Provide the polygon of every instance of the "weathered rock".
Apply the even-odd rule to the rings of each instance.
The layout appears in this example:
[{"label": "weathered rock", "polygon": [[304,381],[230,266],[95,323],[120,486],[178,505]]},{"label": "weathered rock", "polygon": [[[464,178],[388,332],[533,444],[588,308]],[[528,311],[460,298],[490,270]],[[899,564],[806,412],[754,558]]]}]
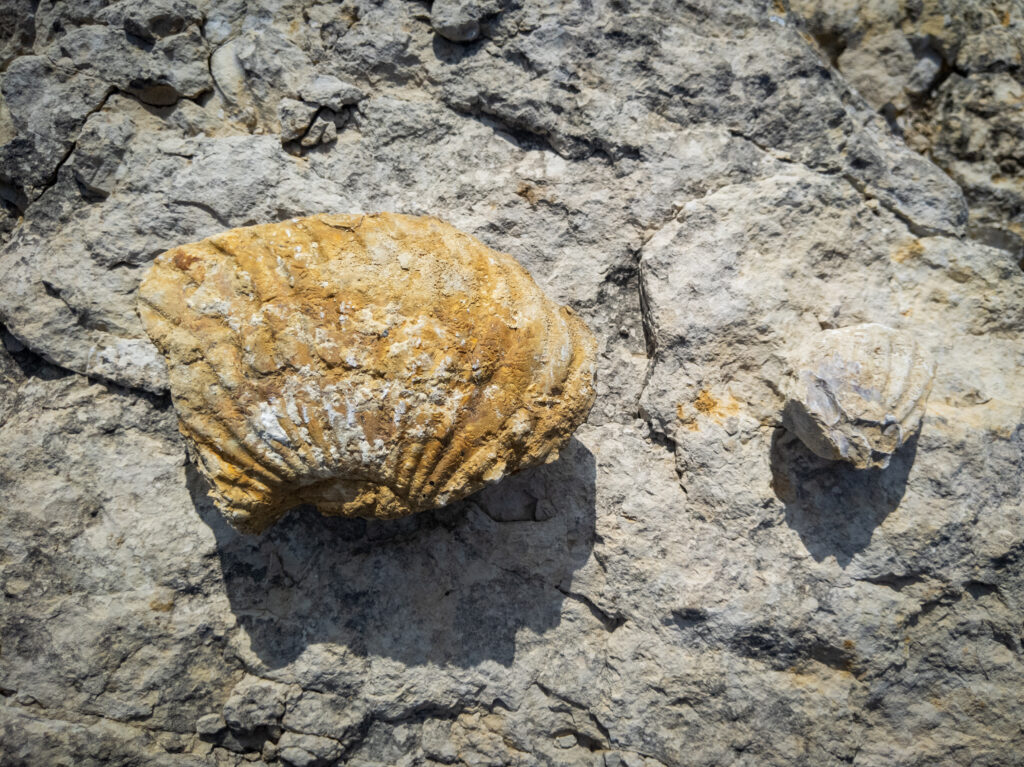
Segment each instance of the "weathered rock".
[{"label": "weathered rock", "polygon": [[121,167],[124,155],[135,130],[135,125],[129,116],[118,112],[100,112],[90,117],[84,125],[68,164],[73,171],[75,180],[85,198],[105,198],[115,189],[118,180],[117,174]]},{"label": "weathered rock", "polygon": [[12,340],[3,330],[0,336],[0,425],[4,422],[16,406],[18,395],[18,389],[25,379],[24,373],[6,347],[7,341]]},{"label": "weathered rock", "polygon": [[263,132],[278,132],[278,127],[275,118],[279,101],[282,97],[297,98],[302,87],[310,83],[313,77],[312,65],[307,54],[274,27],[258,30],[251,29],[242,34],[230,37],[214,51],[210,59],[210,74],[229,114],[249,128]]},{"label": "weathered rock", "polygon": [[[202,15],[194,5],[186,0],[152,0],[143,5],[132,3],[122,3],[123,13],[123,25],[125,32],[136,37],[151,45],[164,38],[178,34],[191,24],[202,21]],[[114,16],[119,12],[114,10],[110,17]]]},{"label": "weathered rock", "polygon": [[358,88],[331,75],[318,74],[300,87],[300,95],[305,100],[331,109],[337,112],[341,112],[343,107],[357,103],[364,97],[363,92]]},{"label": "weathered rock", "polygon": [[34,14],[37,3],[32,0],[13,0],[0,7],[0,68],[6,68],[12,59],[31,51],[35,36]]},{"label": "weathered rock", "polygon": [[278,728],[285,711],[285,691],[282,686],[269,681],[249,678],[241,681],[231,692],[223,708],[223,720],[232,731],[242,734],[251,734],[262,728]]},{"label": "weathered rock", "polygon": [[785,424],[817,455],[832,460],[844,460],[861,469],[887,467],[894,452],[917,433],[923,417],[934,374],[934,364],[921,350],[910,332],[898,332],[882,325],[871,323],[822,332],[808,340],[794,353],[784,414]]},{"label": "weathered rock", "polygon": [[282,143],[297,140],[304,136],[318,110],[318,106],[314,103],[305,102],[289,98],[282,98],[278,107],[278,117],[280,125],[280,135]]},{"label": "weathered rock", "polygon": [[905,35],[898,29],[889,29],[883,32],[868,36],[856,47],[847,48],[838,59],[837,64],[842,71],[848,74],[849,81],[873,107],[880,110],[891,109],[902,111],[907,107],[907,90],[917,62]]},{"label": "weathered rock", "polygon": [[300,143],[304,147],[311,147],[321,144],[327,144],[333,142],[337,137],[337,125],[336,118],[331,117],[323,113],[319,113],[315,118],[306,133],[302,138]]},{"label": "weathered rock", "polygon": [[325,514],[390,518],[445,505],[511,473],[553,459],[592,407],[596,344],[591,333],[570,309],[553,304],[516,262],[433,218],[383,214],[319,216],[229,231],[199,243],[177,247],[160,256],[140,286],[140,314],[149,333],[168,360],[172,396],[185,434],[227,518],[242,530],[262,532],[292,506],[312,502]]},{"label": "weathered rock", "polygon": [[196,719],[196,731],[200,736],[215,737],[226,729],[227,725],[224,717],[218,714],[207,714]]},{"label": "weathered rock", "polygon": [[[90,72],[59,66],[44,56],[25,55],[13,60],[4,72],[0,87],[13,131],[4,137],[6,141],[0,148],[0,181],[30,199],[36,199],[52,180],[61,158],[67,153],[88,115],[101,105],[112,87]],[[26,198],[18,207],[27,204]]]},{"label": "weathered rock", "polygon": [[823,3],[816,0],[795,0],[791,6],[801,15],[826,52],[871,105],[883,112],[894,128],[905,136],[908,144],[940,166],[962,187],[970,206],[970,234],[983,243],[1008,251],[1024,264],[1024,185],[1019,159],[1024,151],[1024,4],[946,0],[920,5],[888,2],[867,4],[846,0]]},{"label": "weathered rock", "polygon": [[438,34],[453,42],[469,42],[476,39],[480,34],[480,23],[485,17],[497,13],[500,8],[497,3],[486,0],[434,0],[431,7],[431,25]]},{"label": "weathered rock", "polygon": [[344,753],[341,745],[335,740],[320,736],[288,732],[283,735],[278,743],[278,757],[284,764],[296,767],[319,767],[323,765],[333,764]]},{"label": "weathered rock", "polygon": [[[202,18],[164,41],[201,32],[217,87],[164,107],[145,104],[60,53],[62,38],[95,25],[126,41],[124,15],[153,18],[167,2],[37,2],[2,79],[0,195],[9,214],[0,255],[0,315],[10,332],[14,399],[0,428],[0,645],[0,762],[96,766],[281,764],[280,747],[313,735],[339,744],[344,765],[615,765],[923,767],[938,764],[1016,765],[1024,749],[1021,646],[1024,467],[1024,281],[1010,237],[1018,219],[1018,75],[1012,48],[1020,1],[811,2],[806,28],[776,0],[602,3],[501,2],[467,45],[435,32],[428,5],[395,0],[194,2]],[[513,253],[550,297],[577,310],[598,337],[597,402],[558,460],[512,476],[446,508],[386,522],[291,512],[260,539],[235,533],[216,511],[178,433],[163,362],[135,314],[138,281],[157,253],[231,228],[313,214],[386,210],[439,216],[496,250]],[[910,332],[938,366],[920,433],[877,472],[818,457],[781,424],[786,356],[794,340],[866,322]],[[908,109],[875,111],[832,64],[847,50],[896,28],[905,34],[915,61],[903,93]],[[278,109],[320,73],[360,88],[332,142],[306,148],[280,139]],[[186,73],[208,62],[170,47],[166,67]],[[199,737],[196,720],[226,715],[238,726]]]}]

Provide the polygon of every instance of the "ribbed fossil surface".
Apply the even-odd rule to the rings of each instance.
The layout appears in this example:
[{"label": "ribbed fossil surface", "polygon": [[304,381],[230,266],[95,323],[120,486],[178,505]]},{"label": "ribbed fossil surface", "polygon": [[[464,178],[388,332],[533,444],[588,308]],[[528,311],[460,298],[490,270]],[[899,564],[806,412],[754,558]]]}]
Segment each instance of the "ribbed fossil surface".
[{"label": "ribbed fossil surface", "polygon": [[381,213],[377,215],[325,215],[230,230],[197,243],[180,246],[159,256],[140,287],[139,311],[148,333],[167,358],[172,396],[183,432],[211,486],[214,499],[236,528],[261,531],[298,503],[313,503],[325,514],[391,518],[446,504],[514,471],[552,459],[589,412],[594,397],[595,339],[572,310],[552,303],[517,262],[434,218]]},{"label": "ribbed fossil surface", "polygon": [[794,354],[789,396],[785,410],[785,422],[815,454],[828,459],[848,461],[858,468],[886,468],[892,454],[919,430],[932,384],[934,365],[909,333],[872,323],[825,331],[813,338]]}]

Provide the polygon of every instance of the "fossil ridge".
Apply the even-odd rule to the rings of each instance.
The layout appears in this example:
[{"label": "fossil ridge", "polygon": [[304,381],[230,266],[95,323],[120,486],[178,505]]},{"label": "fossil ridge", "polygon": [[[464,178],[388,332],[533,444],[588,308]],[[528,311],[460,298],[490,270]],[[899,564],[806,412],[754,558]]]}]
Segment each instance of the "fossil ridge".
[{"label": "fossil ridge", "polygon": [[789,396],[785,409],[785,422],[816,455],[833,460],[844,460],[859,468],[886,468],[893,453],[919,430],[932,384],[935,365],[911,335],[874,322],[824,332],[811,339],[796,353]]},{"label": "fossil ridge", "polygon": [[215,501],[236,527],[261,532],[297,503],[313,503],[325,514],[393,518],[452,502],[514,471],[553,459],[593,405],[596,340],[573,311],[549,300],[519,263],[434,218],[383,213],[376,215],[325,215],[236,229],[161,254],[141,285],[139,311],[147,332],[167,358],[172,396],[183,433],[211,484]]}]

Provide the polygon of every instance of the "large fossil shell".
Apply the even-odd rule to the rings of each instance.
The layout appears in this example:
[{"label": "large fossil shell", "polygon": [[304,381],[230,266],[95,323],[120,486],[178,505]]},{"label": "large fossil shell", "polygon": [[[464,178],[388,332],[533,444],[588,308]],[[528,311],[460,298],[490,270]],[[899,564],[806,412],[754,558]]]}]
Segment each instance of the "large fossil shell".
[{"label": "large fossil shell", "polygon": [[588,413],[594,399],[595,339],[577,314],[550,301],[517,261],[434,218],[382,213],[378,215],[325,215],[230,230],[197,243],[177,247],[159,256],[140,286],[139,311],[147,332],[168,359],[171,393],[183,433],[211,484],[214,500],[236,528],[261,531],[298,503],[313,503],[325,514],[391,518],[446,504],[512,472],[553,458]]},{"label": "large fossil shell", "polygon": [[920,348],[911,335],[877,324],[865,324],[821,332],[792,356],[792,373],[784,415],[785,424],[816,454],[827,459],[848,461],[858,468],[887,467],[892,454],[920,428],[934,374],[934,363]]}]

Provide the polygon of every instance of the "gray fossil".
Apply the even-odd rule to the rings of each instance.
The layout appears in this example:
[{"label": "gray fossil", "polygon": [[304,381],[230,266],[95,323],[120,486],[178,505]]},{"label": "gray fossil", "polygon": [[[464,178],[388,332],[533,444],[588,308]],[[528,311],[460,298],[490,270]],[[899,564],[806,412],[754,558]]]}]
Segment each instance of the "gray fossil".
[{"label": "gray fossil", "polygon": [[792,367],[784,415],[785,424],[816,454],[827,459],[848,461],[858,468],[886,468],[894,452],[919,430],[934,376],[934,363],[909,334],[879,324],[869,323],[824,332],[802,345],[791,358]]}]

